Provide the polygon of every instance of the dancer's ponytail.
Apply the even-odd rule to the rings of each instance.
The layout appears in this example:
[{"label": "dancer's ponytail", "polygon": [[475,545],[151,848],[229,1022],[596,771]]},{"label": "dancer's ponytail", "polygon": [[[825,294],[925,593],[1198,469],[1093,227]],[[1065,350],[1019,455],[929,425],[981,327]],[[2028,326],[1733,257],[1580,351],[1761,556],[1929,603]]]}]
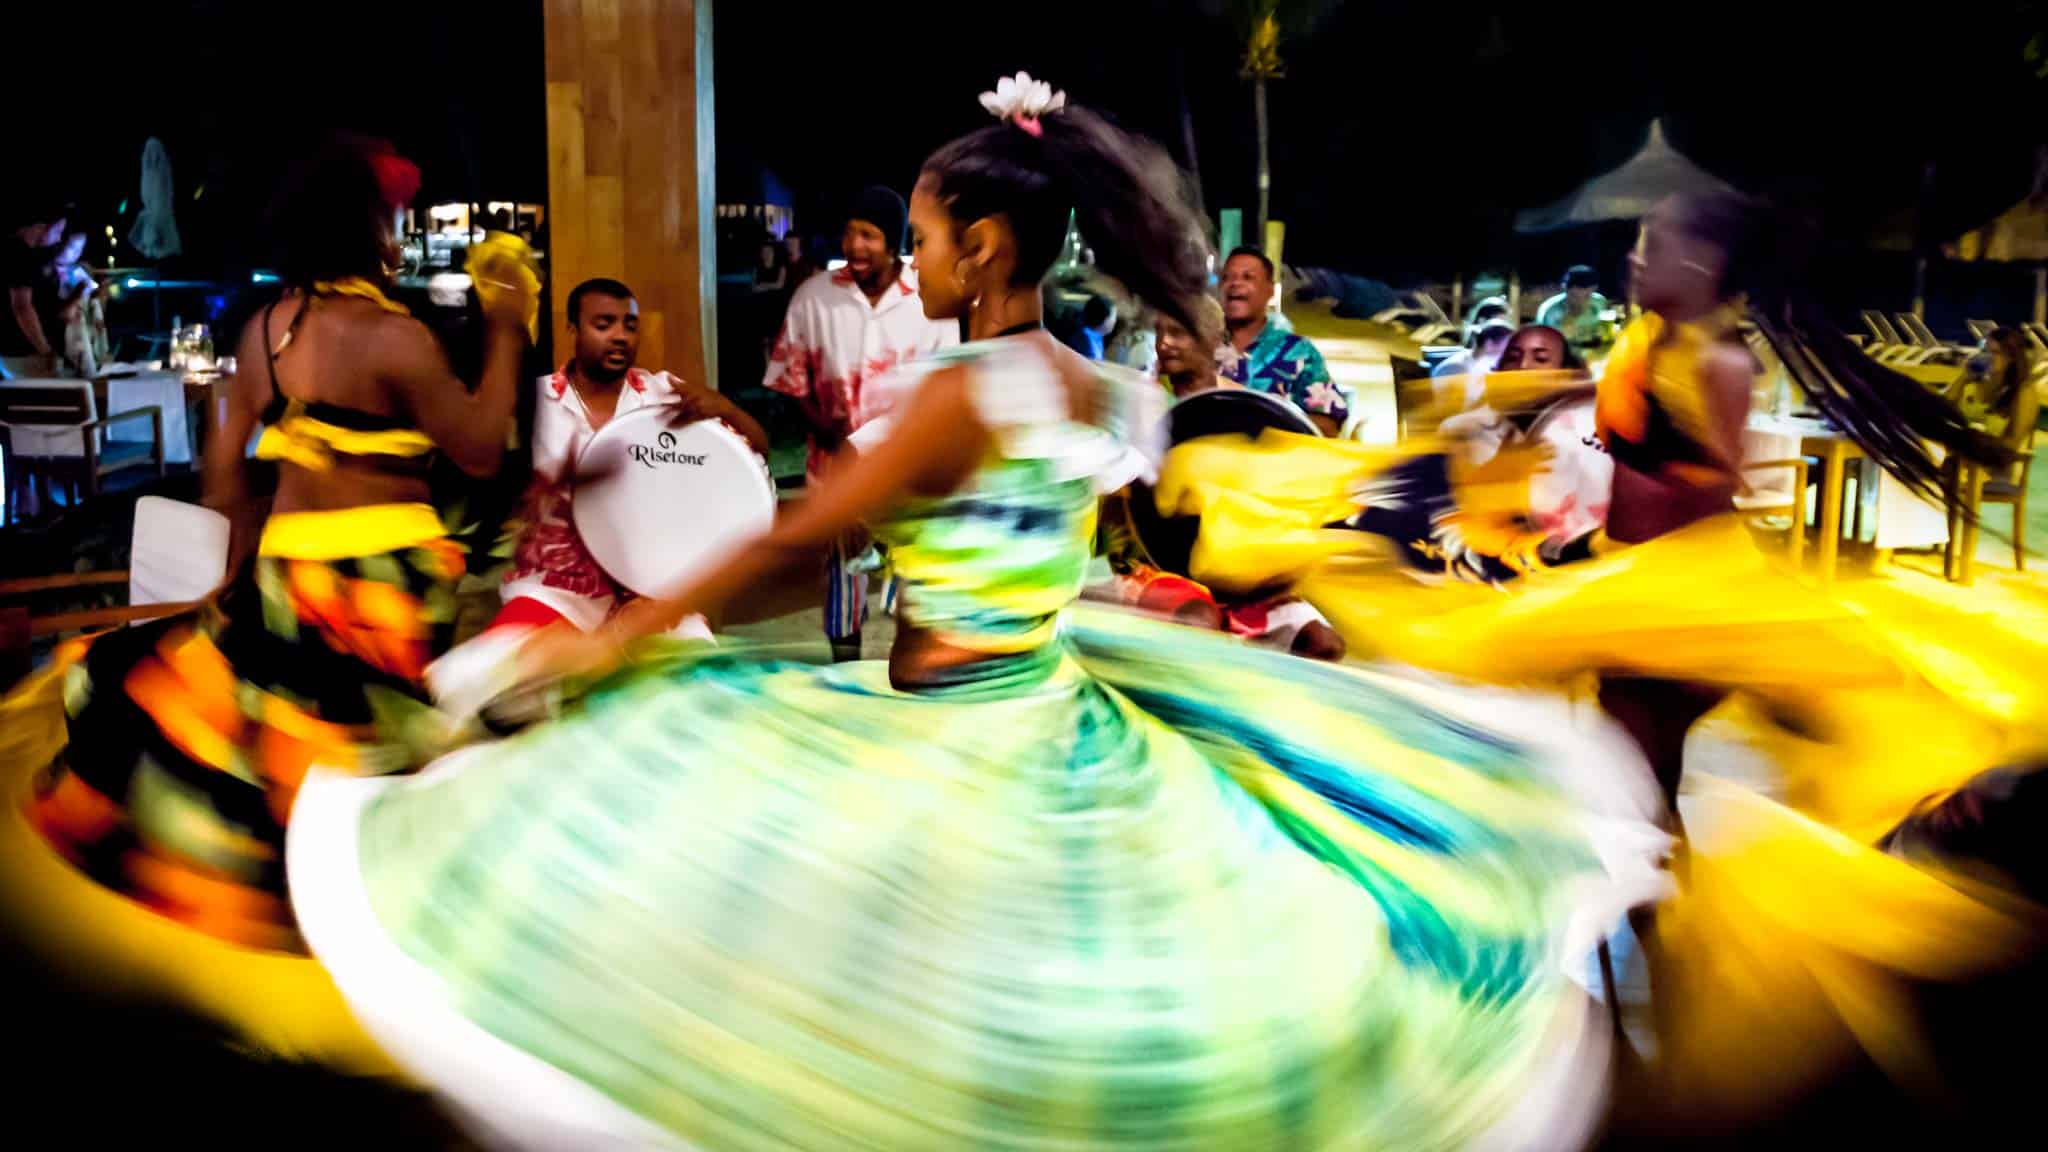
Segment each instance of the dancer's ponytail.
[{"label": "dancer's ponytail", "polygon": [[1722,279],[1722,295],[1746,294],[1752,318],[1786,357],[1788,369],[1821,411],[1879,465],[1922,494],[1940,498],[1943,466],[1929,446],[1938,444],[1950,454],[1991,466],[2009,465],[2014,457],[2008,447],[1971,426],[1962,411],[1918,382],[1869,358],[1843,335],[1805,285],[1820,240],[1811,226],[1758,202],[1734,195],[1687,197],[1682,205],[1689,230],[1721,247],[1726,259]]},{"label": "dancer's ponytail", "polygon": [[1006,215],[1017,244],[1016,282],[1022,285],[1040,282],[1059,257],[1071,218],[1096,254],[1097,268],[1139,299],[1199,333],[1210,327],[1200,306],[1210,272],[1201,222],[1189,204],[1181,174],[1165,152],[1147,140],[1128,134],[1084,109],[1055,106],[1026,117],[1022,112],[998,112],[1005,119],[947,144],[927,159],[922,172],[956,220],[968,222],[996,215]]}]

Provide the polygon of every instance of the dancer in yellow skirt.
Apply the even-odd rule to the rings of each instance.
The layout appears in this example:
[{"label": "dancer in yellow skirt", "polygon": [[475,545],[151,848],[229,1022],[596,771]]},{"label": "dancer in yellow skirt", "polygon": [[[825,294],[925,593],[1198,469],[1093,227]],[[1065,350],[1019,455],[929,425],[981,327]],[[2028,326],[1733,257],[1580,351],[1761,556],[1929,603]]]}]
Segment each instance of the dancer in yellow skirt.
[{"label": "dancer in yellow skirt", "polygon": [[472,475],[493,471],[503,450],[535,292],[514,258],[478,275],[491,327],[480,386],[473,394],[453,376],[433,336],[381,290],[396,255],[392,216],[417,187],[418,172],[383,146],[344,137],[330,142],[299,172],[279,205],[279,268],[287,288],[241,335],[241,365],[204,464],[208,503],[235,516],[248,510],[242,448],[261,425],[256,455],[280,467],[272,513],[257,527],[236,523],[232,580],[200,611],[68,646],[50,669],[6,701],[4,828],[0,826],[0,931],[52,973],[208,1018],[262,1051],[364,1071],[389,1068],[343,1010],[325,974],[305,956],[285,891],[283,844],[299,785],[312,763],[360,773],[396,770],[411,763],[406,723],[422,713],[422,670],[446,643],[464,558],[428,501],[427,465],[438,451]]},{"label": "dancer in yellow skirt", "polygon": [[[1158,489],[1161,509],[1203,516],[1192,577],[1231,586],[1289,579],[1343,631],[1355,651],[1473,680],[1570,690],[1597,674],[1603,704],[1629,727],[1675,807],[1687,737],[1698,718],[1729,694],[1747,744],[1773,767],[1780,803],[1723,778],[1696,777],[1685,790],[1690,852],[1678,872],[1683,894],[1659,915],[1654,936],[1659,1107],[1676,1120],[1751,1116],[1819,1082],[1857,1052],[1922,1092],[1944,1091],[1907,1005],[1913,987],[1991,973],[2038,942],[2039,913],[2022,894],[1995,892],[1935,851],[1889,856],[1877,845],[1917,808],[2001,764],[2020,763],[2048,746],[2048,712],[2036,687],[2048,665],[2048,635],[1915,601],[1877,583],[1825,595],[1765,558],[1732,513],[1751,366],[1732,336],[1742,294],[1757,321],[1803,341],[1828,368],[1810,391],[1825,412],[1896,476],[1926,487],[1940,474],[1928,443],[1960,456],[1996,462],[2004,451],[1919,387],[1858,357],[1764,257],[1786,246],[1767,239],[1754,206],[1717,200],[1670,202],[1646,220],[1636,281],[1646,304],[1665,308],[1626,333],[1600,386],[1599,421],[1617,473],[1607,533],[1578,565],[1528,565],[1514,584],[1416,582],[1388,540],[1345,530],[1382,475],[1430,446],[1377,449],[1284,436],[1183,446],[1168,462]],[[1538,459],[1483,475],[1452,473],[1461,518],[1511,527]]]}]

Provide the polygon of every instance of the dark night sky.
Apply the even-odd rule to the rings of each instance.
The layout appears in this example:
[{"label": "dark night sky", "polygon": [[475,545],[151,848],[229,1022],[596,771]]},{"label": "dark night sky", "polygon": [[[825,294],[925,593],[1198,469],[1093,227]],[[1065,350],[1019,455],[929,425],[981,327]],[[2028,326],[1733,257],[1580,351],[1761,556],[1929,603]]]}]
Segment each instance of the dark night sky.
[{"label": "dark night sky", "polygon": [[[1271,87],[1275,215],[1289,222],[1289,257],[1372,273],[1448,274],[1517,252],[1506,226],[1515,209],[1547,201],[1633,152],[1650,118],[1661,114],[1681,150],[1744,187],[1815,208],[1846,236],[1915,203],[1925,162],[1937,162],[1936,234],[1950,234],[2008,206],[2028,190],[2048,85],[2024,77],[2021,31],[2004,4],[1954,3],[1888,24],[1867,12],[1847,19],[1798,3],[1723,2],[1663,25],[1649,23],[1649,5],[1580,0],[1566,25],[1544,4],[1495,9],[1410,0],[1328,3],[1316,28],[1282,46],[1290,76]],[[730,4],[718,9],[721,180],[733,186],[757,163],[828,202],[869,177],[907,183],[922,155],[946,136],[982,122],[974,96],[997,76],[1023,67],[1181,152],[1173,42],[1181,42],[1208,206],[1251,208],[1255,195],[1251,91],[1236,73],[1239,49],[1229,24],[1188,0],[1099,0],[1031,5],[1032,18],[996,34],[964,30],[960,3],[846,4],[794,26],[774,6]],[[739,127],[779,94],[797,110]],[[773,67],[755,65],[767,44]]]},{"label": "dark night sky", "polygon": [[[1626,156],[1658,113],[1683,151],[1741,185],[1817,208],[1840,239],[1915,203],[1925,163],[1936,163],[1936,234],[1972,225],[2024,195],[2047,121],[2048,84],[2024,76],[2020,0],[1960,0],[1887,16],[1876,9],[1736,0],[1701,9],[1581,0],[1562,23],[1548,4],[1497,10],[1414,0],[1336,0],[1311,32],[1283,45],[1291,73],[1272,88],[1275,215],[1289,221],[1289,258],[1390,277],[1457,272],[1512,256],[1549,260],[1552,250],[1511,239],[1506,220]],[[192,259],[207,263],[241,258],[250,219],[306,130],[339,125],[390,137],[424,164],[430,195],[540,198],[546,189],[538,0],[470,4],[417,0],[373,16],[367,4],[282,5],[208,0],[191,4],[65,3],[10,17],[16,44],[36,44],[27,90],[77,95],[82,78],[105,113],[83,118],[51,108],[26,119],[89,218],[134,192],[141,140],[156,132],[171,146]],[[984,121],[974,97],[999,75],[1025,68],[1181,154],[1174,43],[1180,43],[1208,207],[1253,205],[1251,102],[1231,28],[1203,0],[1041,0],[1026,6],[928,2],[791,5],[717,0],[715,66],[721,199],[743,200],[763,167],[795,190],[805,229],[833,230],[837,205],[863,182],[907,184],[931,147]]]}]

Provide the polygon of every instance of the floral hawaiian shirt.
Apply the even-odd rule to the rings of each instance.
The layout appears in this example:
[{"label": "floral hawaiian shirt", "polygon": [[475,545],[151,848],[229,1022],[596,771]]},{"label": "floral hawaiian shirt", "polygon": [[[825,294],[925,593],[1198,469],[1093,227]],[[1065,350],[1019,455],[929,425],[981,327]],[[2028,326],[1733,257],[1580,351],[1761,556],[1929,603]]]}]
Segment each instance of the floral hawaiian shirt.
[{"label": "floral hawaiian shirt", "polygon": [[1342,425],[1349,417],[1352,399],[1349,390],[1333,381],[1319,352],[1308,340],[1269,320],[1248,350],[1222,366],[1222,375],[1247,387],[1283,396],[1308,413],[1324,416]]}]

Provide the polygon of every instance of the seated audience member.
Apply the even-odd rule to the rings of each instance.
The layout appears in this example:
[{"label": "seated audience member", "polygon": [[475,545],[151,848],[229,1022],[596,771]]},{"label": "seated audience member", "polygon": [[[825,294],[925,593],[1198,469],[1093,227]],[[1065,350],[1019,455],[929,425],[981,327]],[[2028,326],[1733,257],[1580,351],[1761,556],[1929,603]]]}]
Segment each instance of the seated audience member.
[{"label": "seated audience member", "polygon": [[1511,334],[1514,324],[1507,301],[1500,297],[1489,297],[1475,305],[1462,329],[1461,347],[1449,357],[1439,362],[1432,371],[1433,376],[1462,376],[1469,372],[1470,357],[1479,333],[1495,325],[1506,325]]},{"label": "seated audience member", "polygon": [[2038,394],[2031,382],[2034,365],[2022,330],[2008,326],[1993,331],[1946,393],[1948,400],[1993,435],[2004,437],[2014,425],[2031,430],[2037,422]]},{"label": "seated audience member", "polygon": [[1553,327],[1538,323],[1525,325],[1514,331],[1512,337],[1503,345],[1495,365],[1496,371],[1584,370],[1585,362],[1570,345],[1565,334]]},{"label": "seated audience member", "polygon": [[[1173,617],[1194,626],[1227,631],[1260,644],[1317,659],[1340,660],[1346,648],[1340,636],[1312,606],[1292,595],[1237,599],[1219,598],[1201,583],[1154,567],[1129,531],[1122,501],[1146,495],[1141,488],[1137,497],[1129,489],[1106,496],[1098,534],[1098,550],[1108,572],[1083,592],[1090,599],[1122,604]],[[1194,332],[1165,316],[1155,317],[1159,354],[1159,378],[1178,400],[1212,389],[1239,387],[1218,371],[1219,343],[1211,336]],[[1211,302],[1205,306],[1204,326],[1209,332],[1221,331],[1222,312]]]},{"label": "seated audience member", "polygon": [[[1170,317],[1160,314],[1154,320],[1158,378],[1177,399],[1216,388],[1237,385],[1221,376],[1217,353],[1218,345],[1215,339],[1201,337]],[[1223,325],[1220,306],[1205,298],[1203,307],[1213,331],[1220,331]]]},{"label": "seated audience member", "polygon": [[1516,331],[1503,350],[1490,380],[1503,383],[1524,372],[1518,394],[1499,399],[1485,394],[1476,406],[1445,419],[1438,432],[1452,442],[1467,465],[1478,469],[1511,445],[1539,443],[1544,446],[1544,466],[1532,480],[1530,501],[1531,525],[1556,544],[1577,540],[1603,524],[1612,469],[1594,431],[1590,379],[1584,375],[1584,365],[1559,330],[1531,323]]},{"label": "seated audience member", "polygon": [[[1569,346],[1561,332],[1547,326],[1530,324],[1512,332],[1502,345],[1491,372],[1497,374],[1527,372],[1584,373],[1585,364]],[[1478,382],[1480,387],[1466,408],[1446,418],[1438,430],[1448,436],[1457,436],[1501,422],[1503,418],[1485,390],[1486,381],[1483,376]]]},{"label": "seated audience member", "polygon": [[1150,324],[1127,316],[1120,320],[1107,341],[1106,359],[1110,362],[1146,375],[1155,374],[1157,365],[1156,332]]},{"label": "seated audience member", "polygon": [[[745,438],[757,452],[766,453],[770,442],[755,419],[716,391],[665,373],[638,369],[638,305],[629,287],[615,280],[593,279],[576,286],[567,300],[567,317],[574,353],[561,369],[539,379],[532,445],[533,479],[527,495],[524,523],[501,594],[505,604],[490,627],[542,626],[562,619],[588,631],[604,621],[632,596],[600,568],[583,545],[571,517],[575,460],[599,429],[616,416],[649,406],[674,406],[689,420],[719,419]],[[678,631],[709,636],[701,619],[694,618]]]},{"label": "seated audience member", "polygon": [[1292,332],[1269,313],[1274,297],[1274,265],[1257,248],[1239,247],[1225,261],[1221,281],[1222,307],[1232,356],[1223,373],[1228,379],[1252,389],[1283,396],[1302,409],[1327,436],[1339,434],[1350,417],[1352,398],[1333,381],[1319,352],[1308,340]]},{"label": "seated audience member", "polygon": [[1576,264],[1565,273],[1563,291],[1547,299],[1537,311],[1536,323],[1561,331],[1572,348],[1583,356],[1611,345],[1615,334],[1611,322],[1605,317],[1610,303],[1598,290],[1598,275],[1590,266]]},{"label": "seated audience member", "polygon": [[1463,409],[1478,404],[1484,389],[1486,375],[1493,370],[1516,330],[1503,319],[1488,319],[1469,332],[1466,346],[1441,362],[1430,374],[1438,403]]},{"label": "seated audience member", "polygon": [[1464,331],[1468,333],[1489,322],[1495,320],[1513,323],[1510,306],[1506,297],[1496,295],[1482,298],[1473,305],[1464,322]]}]

